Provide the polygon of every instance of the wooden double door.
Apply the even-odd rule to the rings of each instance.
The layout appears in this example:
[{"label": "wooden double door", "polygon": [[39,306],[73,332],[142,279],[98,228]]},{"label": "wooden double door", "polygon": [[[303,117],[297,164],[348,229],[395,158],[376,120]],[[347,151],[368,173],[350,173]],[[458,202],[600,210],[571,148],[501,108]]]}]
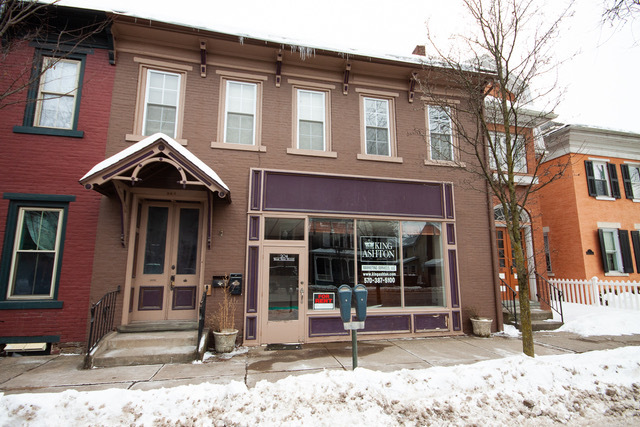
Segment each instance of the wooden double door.
[{"label": "wooden double door", "polygon": [[143,201],[140,206],[137,234],[133,264],[132,285],[130,303],[130,321],[193,320],[197,318],[198,295],[200,287],[203,213],[202,203],[150,201]]}]

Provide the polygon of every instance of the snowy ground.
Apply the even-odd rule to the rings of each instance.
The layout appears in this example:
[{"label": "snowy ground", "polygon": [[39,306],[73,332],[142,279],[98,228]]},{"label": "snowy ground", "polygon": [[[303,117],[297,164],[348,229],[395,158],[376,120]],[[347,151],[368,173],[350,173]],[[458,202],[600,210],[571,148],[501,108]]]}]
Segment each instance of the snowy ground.
[{"label": "snowy ground", "polygon": [[[354,371],[333,371],[287,378],[274,383],[263,381],[250,390],[241,381],[223,385],[206,384],[148,391],[112,390],[89,392],[68,391],[54,394],[23,394],[0,396],[0,426],[27,425],[42,426],[93,425],[324,425],[328,426],[347,425],[515,425],[532,426],[565,424],[570,425],[640,425],[640,346],[619,349],[581,354],[531,358],[520,356],[465,365],[383,373],[359,368]],[[640,333],[640,311],[586,308],[575,304],[566,304],[564,329],[584,335],[618,335]]]}]

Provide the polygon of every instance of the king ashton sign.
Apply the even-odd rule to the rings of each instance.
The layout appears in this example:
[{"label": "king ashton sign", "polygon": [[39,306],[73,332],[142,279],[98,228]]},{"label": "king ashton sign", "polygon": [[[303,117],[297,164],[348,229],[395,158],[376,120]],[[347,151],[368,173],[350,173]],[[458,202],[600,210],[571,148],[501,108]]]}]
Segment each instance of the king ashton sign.
[{"label": "king ashton sign", "polygon": [[397,260],[397,238],[393,237],[361,236],[360,257],[361,262],[390,263],[395,263]]}]

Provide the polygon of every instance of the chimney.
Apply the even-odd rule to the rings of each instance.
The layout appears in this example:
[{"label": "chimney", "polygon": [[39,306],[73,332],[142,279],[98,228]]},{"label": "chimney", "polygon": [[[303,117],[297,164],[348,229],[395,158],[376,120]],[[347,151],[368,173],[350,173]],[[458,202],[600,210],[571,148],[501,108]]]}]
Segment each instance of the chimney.
[{"label": "chimney", "polygon": [[416,45],[412,53],[413,55],[426,56],[426,52],[425,45]]}]

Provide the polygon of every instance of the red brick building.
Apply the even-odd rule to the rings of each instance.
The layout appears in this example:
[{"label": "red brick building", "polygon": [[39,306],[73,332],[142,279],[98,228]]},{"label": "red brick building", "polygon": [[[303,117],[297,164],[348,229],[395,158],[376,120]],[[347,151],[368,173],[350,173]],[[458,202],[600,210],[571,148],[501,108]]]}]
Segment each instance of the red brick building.
[{"label": "red brick building", "polygon": [[[47,35],[35,40],[24,40],[3,59],[0,87],[3,93],[16,87],[24,88],[2,100],[0,163],[0,180],[2,184],[0,203],[0,240],[3,244],[0,265],[0,343],[44,343],[54,348],[83,346],[86,341],[87,325],[90,302],[89,295],[100,197],[79,187],[76,180],[85,172],[86,165],[99,161],[104,155],[115,69],[110,62],[110,36],[100,25],[107,17],[102,13],[55,7],[47,9],[46,19],[33,24],[49,29]],[[81,36],[65,37],[56,31],[61,28],[72,33],[73,29],[86,28]]]}]

